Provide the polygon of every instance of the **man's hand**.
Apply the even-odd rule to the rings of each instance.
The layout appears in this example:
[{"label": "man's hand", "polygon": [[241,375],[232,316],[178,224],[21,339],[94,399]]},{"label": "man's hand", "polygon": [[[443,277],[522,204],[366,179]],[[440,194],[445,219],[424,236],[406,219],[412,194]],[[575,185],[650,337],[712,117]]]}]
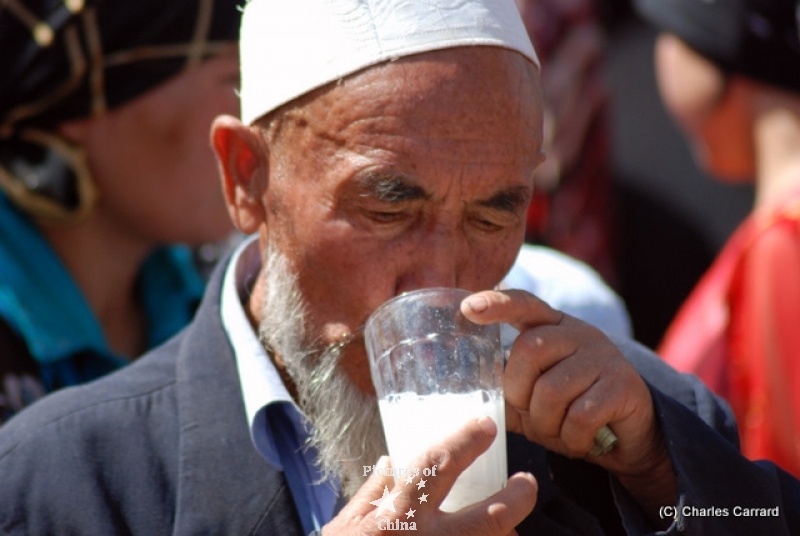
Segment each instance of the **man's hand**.
[{"label": "man's hand", "polygon": [[[412,467],[437,467],[436,477],[427,479],[425,486],[428,502],[418,502],[415,492],[417,483],[424,476],[418,475],[410,484],[399,478],[396,485],[392,476],[381,476],[386,472],[376,471],[335,518],[321,530],[324,536],[346,535],[393,534],[394,530],[386,530],[394,522],[415,522],[418,534],[494,535],[503,536],[516,533],[514,527],[532,512],[535,505],[538,487],[534,476],[525,472],[514,475],[508,480],[505,488],[485,500],[453,513],[442,512],[439,507],[459,475],[482,453],[488,449],[497,434],[497,427],[491,419],[485,417],[471,421],[458,431],[427,451],[416,459]],[[394,511],[376,506],[372,503],[385,496],[396,495],[391,501]],[[406,515],[413,509],[413,518]]]},{"label": "man's hand", "polygon": [[[520,334],[513,344],[505,369],[504,380],[507,428],[551,450],[573,458],[584,458],[613,472],[647,510],[653,505],[673,504],[677,495],[674,474],[658,425],[650,392],[642,378],[611,341],[598,329],[554,309],[529,293],[519,290],[481,292],[471,296],[461,304],[462,313],[472,321],[482,324],[505,322],[519,330]],[[618,437],[618,443],[610,452],[598,457],[590,456],[596,432],[607,424]]]}]

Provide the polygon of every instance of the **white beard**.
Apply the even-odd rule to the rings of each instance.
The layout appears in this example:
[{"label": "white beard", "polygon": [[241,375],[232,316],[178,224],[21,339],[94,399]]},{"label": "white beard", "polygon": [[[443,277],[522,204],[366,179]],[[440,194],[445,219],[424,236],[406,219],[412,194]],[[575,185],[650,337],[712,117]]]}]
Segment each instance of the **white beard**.
[{"label": "white beard", "polygon": [[296,275],[292,272],[285,257],[270,249],[265,255],[265,267],[264,272],[265,296],[259,329],[260,339],[267,352],[282,358],[289,376],[297,389],[298,403],[313,425],[313,432],[307,443],[318,451],[318,466],[326,478],[334,477],[341,482],[343,495],[349,499],[365,481],[363,466],[374,464],[387,452],[378,407],[374,397],[363,393],[354,385],[338,365],[343,348],[342,344],[325,345],[312,336],[308,324],[307,309],[298,288]]}]

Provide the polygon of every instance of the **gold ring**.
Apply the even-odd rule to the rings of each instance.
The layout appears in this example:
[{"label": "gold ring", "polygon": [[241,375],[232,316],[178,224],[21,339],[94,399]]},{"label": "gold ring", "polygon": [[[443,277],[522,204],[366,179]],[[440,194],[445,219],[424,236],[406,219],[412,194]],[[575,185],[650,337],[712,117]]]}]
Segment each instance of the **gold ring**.
[{"label": "gold ring", "polygon": [[594,440],[594,446],[589,454],[594,457],[599,457],[611,451],[618,441],[617,436],[613,433],[609,427],[604,425],[596,432]]}]

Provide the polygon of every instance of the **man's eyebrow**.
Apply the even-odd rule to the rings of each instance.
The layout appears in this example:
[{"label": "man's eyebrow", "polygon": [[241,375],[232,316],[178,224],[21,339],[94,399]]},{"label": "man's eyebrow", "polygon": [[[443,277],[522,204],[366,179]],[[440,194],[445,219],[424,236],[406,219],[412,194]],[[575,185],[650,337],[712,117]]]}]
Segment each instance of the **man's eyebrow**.
[{"label": "man's eyebrow", "polygon": [[407,177],[400,174],[392,173],[372,173],[362,177],[359,181],[359,185],[365,196],[372,196],[382,201],[391,202],[401,202],[415,200],[427,199],[429,196],[419,185],[415,184]]},{"label": "man's eyebrow", "polygon": [[528,205],[530,198],[530,193],[529,189],[523,186],[518,186],[502,191],[485,200],[481,200],[477,204],[481,206],[511,213],[517,213]]}]

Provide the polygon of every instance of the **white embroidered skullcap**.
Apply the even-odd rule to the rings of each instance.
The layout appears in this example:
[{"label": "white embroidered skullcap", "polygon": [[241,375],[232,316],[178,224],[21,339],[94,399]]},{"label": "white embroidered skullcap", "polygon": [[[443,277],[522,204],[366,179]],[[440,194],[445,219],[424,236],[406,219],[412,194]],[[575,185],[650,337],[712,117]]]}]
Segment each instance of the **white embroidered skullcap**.
[{"label": "white embroidered skullcap", "polygon": [[497,46],[517,51],[539,67],[539,62],[513,0],[250,0],[244,9],[240,37],[241,85],[241,110],[243,123],[249,124],[273,110],[313,90],[370,66],[389,60],[434,50],[473,45]]}]

